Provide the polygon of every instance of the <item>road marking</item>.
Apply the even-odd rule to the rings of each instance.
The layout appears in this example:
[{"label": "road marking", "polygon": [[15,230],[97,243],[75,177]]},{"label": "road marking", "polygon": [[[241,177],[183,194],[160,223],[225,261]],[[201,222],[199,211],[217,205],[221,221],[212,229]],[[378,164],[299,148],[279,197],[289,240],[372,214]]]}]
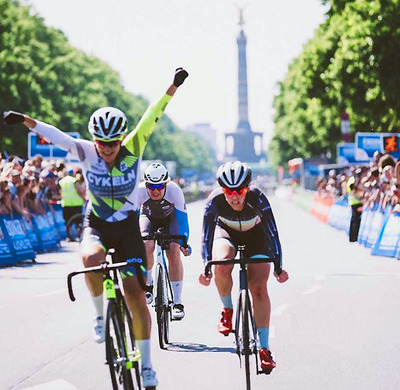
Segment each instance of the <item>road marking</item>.
[{"label": "road marking", "polygon": [[6,307],[7,306],[0,306],[0,309],[2,309]]},{"label": "road marking", "polygon": [[62,390],[78,390],[78,388],[74,386],[62,379],[58,380],[41,384],[31,387],[25,388],[22,390],[55,390],[53,389]]},{"label": "road marking", "polygon": [[325,275],[320,274],[316,274],[318,275],[315,275],[315,279],[318,281],[326,280],[325,279]]},{"label": "road marking", "polygon": [[43,294],[36,295],[35,297],[39,298],[59,294],[63,292],[66,292],[66,289],[61,289],[63,290],[59,290],[51,292],[50,292]]},{"label": "road marking", "polygon": [[284,304],[280,305],[275,309],[271,312],[271,315],[276,316],[283,314],[284,311],[292,305],[289,304]]},{"label": "road marking", "polygon": [[316,285],[312,287],[302,293],[304,295],[311,294],[317,291],[323,287],[319,285]]}]

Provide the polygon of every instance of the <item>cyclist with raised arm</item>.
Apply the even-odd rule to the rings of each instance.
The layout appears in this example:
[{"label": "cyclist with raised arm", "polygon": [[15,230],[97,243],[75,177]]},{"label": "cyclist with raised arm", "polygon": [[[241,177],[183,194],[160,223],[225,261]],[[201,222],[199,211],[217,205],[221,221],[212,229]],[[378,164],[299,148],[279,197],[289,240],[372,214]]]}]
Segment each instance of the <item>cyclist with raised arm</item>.
[{"label": "cyclist with raised arm", "polygon": [[[9,125],[22,123],[33,131],[62,149],[67,151],[80,160],[88,186],[89,202],[81,244],[82,259],[85,267],[92,267],[104,262],[108,249],[115,248],[117,261],[122,262],[132,259],[142,260],[141,270],[146,270],[146,256],[138,222],[138,213],[137,192],[139,181],[138,170],[145,146],[158,120],[162,115],[169,101],[189,74],[184,69],[178,68],[175,72],[174,80],[160,100],[148,108],[134,130],[129,133],[125,114],[117,108],[105,107],[96,110],[90,118],[88,126],[93,141],[72,138],[55,127],[33,119],[28,116],[11,111],[3,113],[4,124]],[[150,341],[151,319],[146,303],[145,294],[137,280],[135,266],[121,272],[127,304],[132,313],[134,333],[141,353],[143,386],[154,388],[158,383],[150,358]],[[93,273],[85,274],[86,283],[93,299],[97,314],[95,320],[94,337],[97,342],[104,342],[103,297],[102,275]]]},{"label": "cyclist with raised arm", "polygon": [[[169,175],[167,169],[161,163],[152,163],[146,169],[144,173],[144,182],[139,185],[139,190],[138,203],[141,204],[139,223],[142,235],[146,236],[155,232],[160,228],[164,228],[169,235],[185,235],[188,241],[189,235],[189,226],[184,195],[180,187],[175,183],[169,180]],[[182,303],[183,273],[183,267],[180,255],[181,251],[186,256],[190,255],[191,251],[190,247],[184,249],[179,240],[174,240],[166,251],[169,267],[168,267],[174,299],[172,314],[173,319],[180,320],[185,316],[184,307]],[[153,288],[153,283],[151,273],[154,262],[154,258],[155,240],[146,240],[145,245],[147,258],[148,272],[147,284]],[[147,304],[152,303],[153,297],[151,292],[146,292]]]},{"label": "cyclist with raised arm", "polygon": [[[252,175],[251,170],[246,164],[239,161],[225,163],[219,167],[216,177],[220,187],[214,190],[208,198],[203,220],[202,251],[203,261],[230,259],[235,258],[238,245],[245,245],[244,257],[252,257],[267,256],[274,259],[281,266],[282,258],[280,241],[275,221],[269,201],[259,188],[250,185]],[[267,284],[271,265],[264,263],[248,265],[248,284],[253,300],[254,317],[260,342],[260,351],[261,369],[268,374],[276,367],[269,348],[269,331],[271,307],[270,300],[267,289]],[[215,268],[215,282],[223,306],[222,317],[218,326],[219,333],[227,336],[232,330],[233,307],[231,293],[233,284],[232,275],[233,265],[224,266],[218,265]],[[199,282],[207,287],[210,283],[212,273],[207,277],[203,272],[199,277]],[[288,281],[288,273],[283,269],[280,275],[274,274],[279,283]]]}]

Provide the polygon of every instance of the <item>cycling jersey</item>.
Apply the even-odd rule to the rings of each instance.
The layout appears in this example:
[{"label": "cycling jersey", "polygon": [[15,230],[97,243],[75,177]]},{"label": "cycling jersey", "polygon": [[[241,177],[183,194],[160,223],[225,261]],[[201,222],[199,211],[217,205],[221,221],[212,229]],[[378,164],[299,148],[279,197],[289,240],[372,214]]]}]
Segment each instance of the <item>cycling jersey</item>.
[{"label": "cycling jersey", "polygon": [[202,247],[202,254],[203,260],[208,261],[212,259],[212,247],[214,238],[214,234],[217,226],[221,228],[217,234],[221,234],[221,230],[232,232],[231,236],[235,236],[235,242],[241,236],[246,237],[247,242],[253,231],[257,233],[261,226],[266,240],[266,249],[267,253],[262,253],[274,259],[282,268],[282,259],[281,246],[275,221],[269,201],[259,188],[255,187],[250,187],[245,199],[245,204],[242,211],[237,211],[233,210],[226,200],[221,188],[215,189],[209,196],[205,210],[203,222]]},{"label": "cycling jersey", "polygon": [[154,232],[158,227],[169,226],[169,234],[174,235],[185,235],[188,241],[189,237],[189,228],[187,211],[183,193],[180,187],[175,182],[168,182],[166,186],[164,198],[157,200],[151,199],[145,186],[145,182],[139,185],[138,196],[138,203],[141,204],[140,211],[140,224],[142,233],[147,233]]},{"label": "cycling jersey", "polygon": [[83,173],[88,184],[89,205],[88,209],[97,217],[108,222],[122,221],[128,217],[128,212],[139,208],[139,203],[137,202],[138,170],[145,146],[158,120],[161,116],[171,98],[170,95],[165,94],[159,101],[148,108],[134,130],[122,142],[115,166],[110,170],[105,162],[98,154],[94,143],[87,140],[75,139],[54,127],[38,121],[33,131],[62,149],[67,151],[82,163]]}]

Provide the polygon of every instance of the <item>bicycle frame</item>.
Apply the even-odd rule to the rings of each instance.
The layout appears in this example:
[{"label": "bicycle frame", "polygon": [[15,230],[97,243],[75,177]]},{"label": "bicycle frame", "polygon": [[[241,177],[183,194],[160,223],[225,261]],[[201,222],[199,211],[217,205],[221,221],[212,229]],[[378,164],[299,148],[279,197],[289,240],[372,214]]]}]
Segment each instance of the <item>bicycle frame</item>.
[{"label": "bicycle frame", "polygon": [[[78,271],[70,273],[67,278],[69,295],[71,300],[75,301],[72,285],[72,278],[77,275],[95,272],[103,274],[103,287],[108,303],[106,321],[106,335],[109,334],[111,327],[113,327],[118,347],[118,357],[115,359],[115,350],[109,337],[106,337],[106,364],[109,365],[113,388],[118,388],[115,371],[122,375],[124,388],[130,389],[134,387],[130,372],[131,368],[135,370],[136,380],[139,390],[141,389],[139,367],[138,362],[140,358],[140,353],[135,346],[131,315],[124,298],[119,283],[119,279],[117,270],[132,264],[135,266],[140,286],[145,289],[145,283],[140,268],[140,264],[136,261],[110,264],[107,260],[99,266],[91,267]],[[129,328],[124,328],[127,323]],[[110,251],[111,256],[115,253]]]},{"label": "bicycle frame", "polygon": [[258,360],[259,342],[255,323],[252,311],[252,305],[249,293],[248,286],[247,270],[248,264],[263,263],[274,263],[275,272],[279,275],[282,270],[275,260],[267,257],[257,258],[244,258],[245,245],[237,247],[239,258],[213,261],[209,261],[206,265],[205,270],[205,276],[210,273],[212,265],[227,265],[240,264],[239,277],[239,294],[235,319],[235,336],[236,352],[239,358],[240,366],[242,366],[242,355],[245,355],[246,389],[250,389],[249,355],[254,354],[256,361],[256,375],[264,373],[258,367]]},{"label": "bicycle frame", "polygon": [[174,321],[172,317],[172,308],[174,300],[172,285],[170,280],[164,252],[169,246],[172,240],[181,238],[183,247],[187,247],[186,236],[182,235],[168,235],[162,228],[157,231],[142,238],[145,240],[154,240],[156,245],[155,244],[156,256],[155,267],[154,287],[153,292],[154,296],[153,307],[155,307],[157,318],[159,344],[161,349],[165,349],[165,345],[169,343],[169,322]]}]

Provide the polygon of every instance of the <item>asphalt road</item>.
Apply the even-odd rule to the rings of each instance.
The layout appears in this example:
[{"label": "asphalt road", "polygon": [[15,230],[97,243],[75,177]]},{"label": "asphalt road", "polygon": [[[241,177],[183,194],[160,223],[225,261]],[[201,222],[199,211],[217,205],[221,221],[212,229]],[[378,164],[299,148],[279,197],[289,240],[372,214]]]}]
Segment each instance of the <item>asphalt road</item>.
[{"label": "asphalt road", "polygon": [[[369,250],[356,244],[350,244],[344,234],[324,225],[293,205],[286,198],[271,198],[280,233],[284,255],[284,268],[290,273],[290,280],[284,284],[278,284],[272,275],[268,284],[272,302],[272,320],[269,340],[278,368],[269,376],[258,376],[253,378],[253,389],[305,389],[309,390],[334,389],[400,389],[399,363],[400,359],[400,263],[394,259],[370,256]],[[92,304],[82,278],[75,281],[76,303],[69,302],[66,286],[67,272],[81,268],[78,243],[64,243],[61,252],[38,255],[37,264],[0,269],[0,389],[99,390],[111,388],[108,369],[104,364],[104,345],[96,345],[91,338]],[[155,325],[153,331],[152,359],[160,382],[158,389],[211,389],[244,390],[244,373],[234,352],[233,335],[225,338],[217,333],[216,326],[220,316],[221,306],[214,284],[207,288],[198,284],[197,279],[202,267],[199,253],[201,224],[204,201],[189,205],[191,231],[192,257],[184,259],[185,269],[184,301],[187,315],[183,321],[172,323],[170,336],[172,343],[166,352],[158,348]]]}]

